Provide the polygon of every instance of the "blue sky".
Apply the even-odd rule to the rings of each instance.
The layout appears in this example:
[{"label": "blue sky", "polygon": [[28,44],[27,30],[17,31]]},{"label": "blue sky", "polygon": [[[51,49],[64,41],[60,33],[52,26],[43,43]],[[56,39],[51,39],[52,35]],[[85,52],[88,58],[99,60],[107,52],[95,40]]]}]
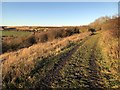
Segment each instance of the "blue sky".
[{"label": "blue sky", "polygon": [[98,18],[102,16],[110,16],[114,15],[118,13],[118,3],[116,2],[70,2],[72,3],[68,2],[3,2],[2,5],[2,24],[5,25],[17,26],[20,25],[29,25],[52,26],[66,26],[83,25],[88,24]]}]

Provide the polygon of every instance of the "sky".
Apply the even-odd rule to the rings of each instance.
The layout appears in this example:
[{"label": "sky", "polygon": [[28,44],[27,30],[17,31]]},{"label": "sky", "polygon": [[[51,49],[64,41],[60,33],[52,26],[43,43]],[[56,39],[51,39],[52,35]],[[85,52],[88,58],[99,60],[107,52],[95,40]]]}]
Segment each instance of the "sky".
[{"label": "sky", "polygon": [[3,2],[2,5],[2,25],[11,26],[47,26],[77,26],[84,25],[88,24],[92,22],[96,19],[102,16],[110,16],[118,14],[118,3],[116,2]]}]

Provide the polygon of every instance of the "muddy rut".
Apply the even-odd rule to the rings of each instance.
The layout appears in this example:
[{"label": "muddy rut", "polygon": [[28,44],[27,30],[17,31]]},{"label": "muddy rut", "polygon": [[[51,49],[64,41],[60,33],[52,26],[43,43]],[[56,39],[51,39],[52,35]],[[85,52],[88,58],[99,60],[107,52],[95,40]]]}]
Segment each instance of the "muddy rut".
[{"label": "muddy rut", "polygon": [[49,72],[40,82],[39,84],[38,82],[37,88],[43,88],[50,87],[53,81],[54,81],[54,77],[55,79],[58,75],[59,77],[60,72],[59,71],[63,68],[66,63],[72,56],[77,50],[89,37],[86,38],[80,42],[81,43],[77,45],[71,50],[65,55],[67,56],[62,56],[60,59],[62,60],[58,61],[58,63],[54,65],[53,69],[49,71]]},{"label": "muddy rut", "polygon": [[100,79],[101,75],[101,74],[99,70],[99,67],[96,62],[97,60],[97,58],[95,54],[96,53],[97,39],[99,38],[97,38],[94,43],[93,48],[92,46],[89,60],[89,68],[90,70],[88,79],[89,83],[89,87],[92,88],[101,88],[104,86],[100,83],[101,81],[101,77]]},{"label": "muddy rut", "polygon": [[[77,45],[71,50],[67,53],[66,52],[66,56],[64,56],[60,57],[60,59],[57,64],[55,64],[53,68],[46,74],[46,76],[41,79],[40,82],[39,81],[36,87],[39,88],[44,88],[48,87],[47,88],[51,87],[51,86],[54,81],[56,77],[57,79],[60,75],[60,70],[63,69],[66,64],[66,63],[70,58],[71,60],[72,55],[88,40],[91,38],[88,37],[82,41],[81,42],[81,43]],[[99,72],[99,67],[96,62],[98,57],[96,55],[96,49],[98,38],[99,37],[96,37],[93,42],[94,42],[92,45],[90,55],[89,53],[89,57],[88,61],[89,59],[89,65],[88,63],[89,68],[89,72],[87,73],[89,73],[88,77],[85,77],[89,80],[87,80],[88,82],[89,88],[100,88],[104,86],[100,83],[102,81],[101,78],[102,77],[100,71]]]}]

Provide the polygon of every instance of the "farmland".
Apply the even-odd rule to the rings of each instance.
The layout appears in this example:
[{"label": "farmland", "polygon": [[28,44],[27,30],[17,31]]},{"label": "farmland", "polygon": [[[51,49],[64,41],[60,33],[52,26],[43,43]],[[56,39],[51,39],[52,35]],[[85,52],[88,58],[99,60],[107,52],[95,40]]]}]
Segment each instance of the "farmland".
[{"label": "farmland", "polygon": [[4,31],[0,31],[1,35],[5,37],[5,36],[9,36],[7,37],[11,36],[16,37],[20,37],[27,36],[31,34],[30,32],[21,31],[17,32],[19,31],[9,31],[11,30],[7,31],[8,30]]},{"label": "farmland", "polygon": [[84,88],[90,90],[88,89],[95,88],[103,89],[110,88],[114,89],[120,88],[119,59],[120,61],[119,55],[119,51],[120,49],[118,41],[119,39],[119,35],[118,33],[119,31],[117,27],[118,23],[117,24],[119,18],[115,18],[113,19],[109,19],[108,21],[96,25],[96,21],[91,24],[87,26],[53,28],[52,29],[48,27],[47,31],[45,30],[39,32],[39,31],[17,31],[2,31],[2,35],[3,51],[0,56],[2,65],[2,76],[3,80],[2,83],[2,87],[5,89],[30,88],[66,88]]}]

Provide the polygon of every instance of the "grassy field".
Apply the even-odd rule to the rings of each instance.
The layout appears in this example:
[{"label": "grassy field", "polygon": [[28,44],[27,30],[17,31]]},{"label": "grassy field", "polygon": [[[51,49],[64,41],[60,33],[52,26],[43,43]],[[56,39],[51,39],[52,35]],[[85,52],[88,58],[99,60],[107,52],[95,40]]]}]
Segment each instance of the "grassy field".
[{"label": "grassy field", "polygon": [[19,31],[11,31],[3,30],[5,31],[0,31],[0,35],[5,36],[9,36],[20,37],[27,36],[31,34],[31,32]]}]

